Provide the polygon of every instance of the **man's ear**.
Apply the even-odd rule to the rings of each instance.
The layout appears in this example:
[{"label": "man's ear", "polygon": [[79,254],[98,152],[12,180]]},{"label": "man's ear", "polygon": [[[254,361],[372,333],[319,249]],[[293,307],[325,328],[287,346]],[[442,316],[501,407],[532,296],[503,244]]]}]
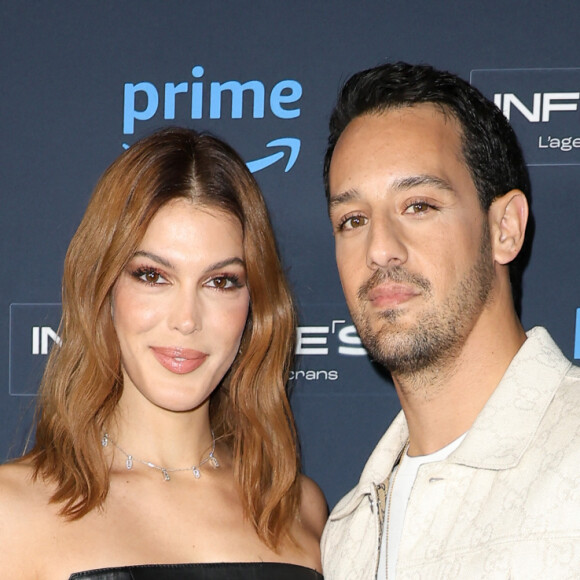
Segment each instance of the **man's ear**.
[{"label": "man's ear", "polygon": [[529,213],[528,201],[522,191],[515,189],[495,199],[491,205],[488,214],[492,247],[495,261],[500,264],[504,265],[509,263],[517,256],[521,249],[524,241],[525,231]]}]

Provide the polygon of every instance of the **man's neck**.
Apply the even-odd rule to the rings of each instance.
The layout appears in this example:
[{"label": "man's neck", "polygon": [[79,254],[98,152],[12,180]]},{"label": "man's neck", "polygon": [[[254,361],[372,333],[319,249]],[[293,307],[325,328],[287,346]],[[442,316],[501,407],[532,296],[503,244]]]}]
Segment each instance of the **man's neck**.
[{"label": "man's neck", "polygon": [[477,322],[459,351],[447,360],[441,360],[440,364],[414,374],[402,376],[392,375],[409,427],[410,438],[409,455],[425,455],[437,451],[463,434],[469,429],[499,383],[509,364],[527,337],[515,313],[511,311],[496,313],[484,313]]}]

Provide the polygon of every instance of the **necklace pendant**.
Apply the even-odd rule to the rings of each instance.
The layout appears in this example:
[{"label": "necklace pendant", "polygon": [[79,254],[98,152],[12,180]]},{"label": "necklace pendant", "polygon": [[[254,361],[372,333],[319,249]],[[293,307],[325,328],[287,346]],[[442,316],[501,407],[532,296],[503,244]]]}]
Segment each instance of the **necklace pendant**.
[{"label": "necklace pendant", "polygon": [[160,470],[165,481],[171,481],[170,472],[191,471],[195,479],[199,479],[201,475],[200,467],[209,462],[214,469],[220,467],[220,463],[214,455],[216,444],[215,434],[211,430],[212,440],[212,445],[211,450],[206,458],[201,460],[198,465],[194,465],[188,468],[167,468],[157,465],[152,462],[144,460],[139,458],[135,458],[121,447],[105,432],[101,438],[101,443],[102,447],[107,447],[109,443],[126,457],[125,465],[127,470],[131,470],[133,468],[135,461],[141,463],[150,468]]}]

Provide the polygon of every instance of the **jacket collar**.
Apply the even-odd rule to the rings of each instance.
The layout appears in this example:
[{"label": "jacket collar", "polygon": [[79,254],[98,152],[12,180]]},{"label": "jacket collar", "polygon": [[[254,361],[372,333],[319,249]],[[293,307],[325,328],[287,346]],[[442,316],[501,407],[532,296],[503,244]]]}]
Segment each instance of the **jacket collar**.
[{"label": "jacket collar", "polygon": [[[527,332],[528,337],[508,367],[503,377],[461,444],[446,461],[478,468],[498,470],[511,468],[517,464],[530,443],[563,377],[571,366],[544,328],[537,327]],[[378,443],[363,471],[358,485],[338,503],[331,515],[331,519],[340,519],[353,511],[366,495],[371,494],[374,486],[388,478],[408,438],[408,427],[402,410]]]},{"label": "jacket collar", "polygon": [[342,498],[332,511],[330,515],[330,521],[341,519],[354,511],[366,496],[371,496],[377,483],[385,481],[390,475],[398,457],[404,449],[408,436],[408,429],[405,417],[402,410],[395,418],[390,426],[378,443],[366,464],[361,475],[359,482],[347,495]]},{"label": "jacket collar", "polygon": [[450,456],[449,461],[478,468],[498,470],[514,467],[519,461],[531,442],[564,376],[571,366],[545,329],[537,326],[527,333],[528,337],[508,367],[502,379],[457,450]]}]

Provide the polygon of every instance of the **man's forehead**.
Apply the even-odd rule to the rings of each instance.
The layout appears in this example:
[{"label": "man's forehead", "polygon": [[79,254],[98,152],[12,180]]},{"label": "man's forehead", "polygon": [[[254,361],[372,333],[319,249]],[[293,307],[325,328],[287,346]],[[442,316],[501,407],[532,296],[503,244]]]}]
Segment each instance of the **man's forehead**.
[{"label": "man's forehead", "polygon": [[357,159],[357,155],[365,157],[379,155],[383,147],[391,155],[399,146],[409,157],[417,156],[429,147],[433,148],[451,150],[463,165],[467,166],[463,152],[463,136],[460,123],[451,113],[445,114],[439,104],[429,103],[421,103],[416,105],[394,108],[363,114],[353,119],[346,127],[337,142],[330,161],[329,176],[331,178],[336,169],[337,160],[348,165],[350,161],[360,163],[361,159]]},{"label": "man's forehead", "polygon": [[396,148],[400,144],[412,143],[413,151],[418,153],[438,141],[447,148],[456,148],[458,154],[462,155],[462,135],[461,126],[454,116],[444,114],[438,105],[430,103],[423,103],[413,106],[390,108],[386,110],[363,114],[353,119],[345,128],[338,140],[334,149],[330,165],[331,172],[336,158],[350,157],[352,151],[360,150],[373,156],[381,148]]},{"label": "man's forehead", "polygon": [[408,123],[410,119],[416,118],[427,119],[436,124],[441,124],[454,132],[461,137],[463,133],[461,124],[457,117],[451,109],[443,104],[432,102],[425,102],[406,105],[389,106],[385,108],[369,111],[355,117],[348,123],[337,141],[337,146],[343,136],[360,129],[361,127],[368,126],[378,123],[387,126],[391,124],[404,123]]},{"label": "man's forehead", "polygon": [[464,155],[462,138],[459,123],[452,114],[444,114],[440,106],[432,103],[422,103],[417,105],[395,108],[363,115],[353,120],[347,127],[337,144],[329,169],[329,192],[328,205],[329,211],[350,201],[354,201],[362,188],[367,191],[410,191],[416,188],[430,187],[446,191],[456,197],[460,191],[474,191],[477,196],[473,177]]}]

